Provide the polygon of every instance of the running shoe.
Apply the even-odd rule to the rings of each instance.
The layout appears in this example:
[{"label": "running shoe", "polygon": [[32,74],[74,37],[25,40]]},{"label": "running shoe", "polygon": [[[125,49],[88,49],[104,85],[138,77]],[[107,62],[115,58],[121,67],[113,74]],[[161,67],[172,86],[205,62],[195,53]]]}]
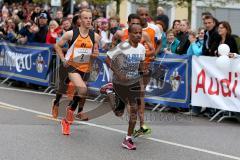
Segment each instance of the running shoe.
[{"label": "running shoe", "polygon": [[52,102],[52,107],[51,111],[53,118],[57,118],[58,116],[58,112],[59,106],[54,102],[56,101],[55,98]]},{"label": "running shoe", "polygon": [[112,83],[108,83],[104,85],[100,88],[100,93],[103,94],[107,95],[107,90],[113,90],[113,84]]},{"label": "running shoe", "polygon": [[126,139],[125,137],[124,140],[122,143],[122,147],[123,147],[129,150],[136,150],[136,146],[133,142],[131,138]]},{"label": "running shoe", "polygon": [[66,119],[62,119],[61,124],[62,130],[62,134],[65,135],[70,135],[70,125],[67,121]]},{"label": "running shoe", "polygon": [[74,111],[72,111],[70,106],[69,105],[66,109],[66,119],[68,122],[68,123],[72,124],[74,120]]},{"label": "running shoe", "polygon": [[146,125],[143,125],[142,128],[141,126],[139,130],[135,130],[133,134],[134,139],[135,138],[138,137],[142,135],[147,135],[151,134],[151,128]]},{"label": "running shoe", "polygon": [[81,112],[80,112],[74,117],[77,119],[81,121],[88,121],[89,119],[89,118],[85,113]]}]

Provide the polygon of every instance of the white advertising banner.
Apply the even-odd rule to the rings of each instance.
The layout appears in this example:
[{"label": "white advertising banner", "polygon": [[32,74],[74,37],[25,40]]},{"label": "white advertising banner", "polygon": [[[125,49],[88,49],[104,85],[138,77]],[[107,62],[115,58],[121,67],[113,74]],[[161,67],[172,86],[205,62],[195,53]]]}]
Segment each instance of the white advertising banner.
[{"label": "white advertising banner", "polygon": [[234,59],[226,59],[218,61],[218,57],[208,57],[202,56],[198,57],[192,56],[192,85],[191,104],[194,106],[201,106],[220,109],[230,111],[240,112],[240,58]]}]

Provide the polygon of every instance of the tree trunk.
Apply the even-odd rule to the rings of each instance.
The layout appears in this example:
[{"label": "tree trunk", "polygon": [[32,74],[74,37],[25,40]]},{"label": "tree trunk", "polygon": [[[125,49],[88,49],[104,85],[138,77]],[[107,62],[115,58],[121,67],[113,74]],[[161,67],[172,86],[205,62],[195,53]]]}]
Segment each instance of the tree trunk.
[{"label": "tree trunk", "polygon": [[116,8],[117,6],[116,10],[118,16],[120,12],[120,6],[121,0],[116,0]]},{"label": "tree trunk", "polygon": [[192,10],[192,0],[187,0],[188,6],[188,19],[190,24],[191,24]]},{"label": "tree trunk", "polygon": [[159,2],[159,0],[149,0],[148,2],[149,12],[150,16],[154,19],[156,18],[157,13],[157,9]]}]

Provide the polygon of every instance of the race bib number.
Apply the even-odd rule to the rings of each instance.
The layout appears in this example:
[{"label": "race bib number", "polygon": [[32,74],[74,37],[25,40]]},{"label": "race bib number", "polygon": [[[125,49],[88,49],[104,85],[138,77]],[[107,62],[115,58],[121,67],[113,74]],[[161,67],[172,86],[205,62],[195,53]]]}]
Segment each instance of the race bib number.
[{"label": "race bib number", "polygon": [[90,57],[92,50],[87,48],[77,48],[73,50],[75,51],[74,52],[73,61],[77,63],[88,63],[90,61]]}]

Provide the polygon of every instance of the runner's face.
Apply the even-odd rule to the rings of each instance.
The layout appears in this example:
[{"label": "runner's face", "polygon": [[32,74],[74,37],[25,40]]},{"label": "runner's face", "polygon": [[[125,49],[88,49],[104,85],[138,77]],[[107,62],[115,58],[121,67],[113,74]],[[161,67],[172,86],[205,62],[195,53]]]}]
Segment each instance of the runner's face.
[{"label": "runner's face", "polygon": [[84,11],[85,12],[82,12],[80,17],[81,25],[81,26],[89,29],[90,27],[91,29],[92,21],[92,13]]},{"label": "runner's face", "polygon": [[132,28],[132,32],[129,32],[129,41],[131,41],[135,44],[139,43],[141,41],[142,35],[142,30],[141,26],[137,25]]},{"label": "runner's face", "polygon": [[140,20],[138,19],[131,19],[130,23],[128,24],[131,25],[135,24],[140,25]]},{"label": "runner's face", "polygon": [[141,10],[140,8],[139,15],[141,20],[141,24],[144,25],[147,23],[147,20],[149,16],[148,13],[147,9],[143,8]]}]

